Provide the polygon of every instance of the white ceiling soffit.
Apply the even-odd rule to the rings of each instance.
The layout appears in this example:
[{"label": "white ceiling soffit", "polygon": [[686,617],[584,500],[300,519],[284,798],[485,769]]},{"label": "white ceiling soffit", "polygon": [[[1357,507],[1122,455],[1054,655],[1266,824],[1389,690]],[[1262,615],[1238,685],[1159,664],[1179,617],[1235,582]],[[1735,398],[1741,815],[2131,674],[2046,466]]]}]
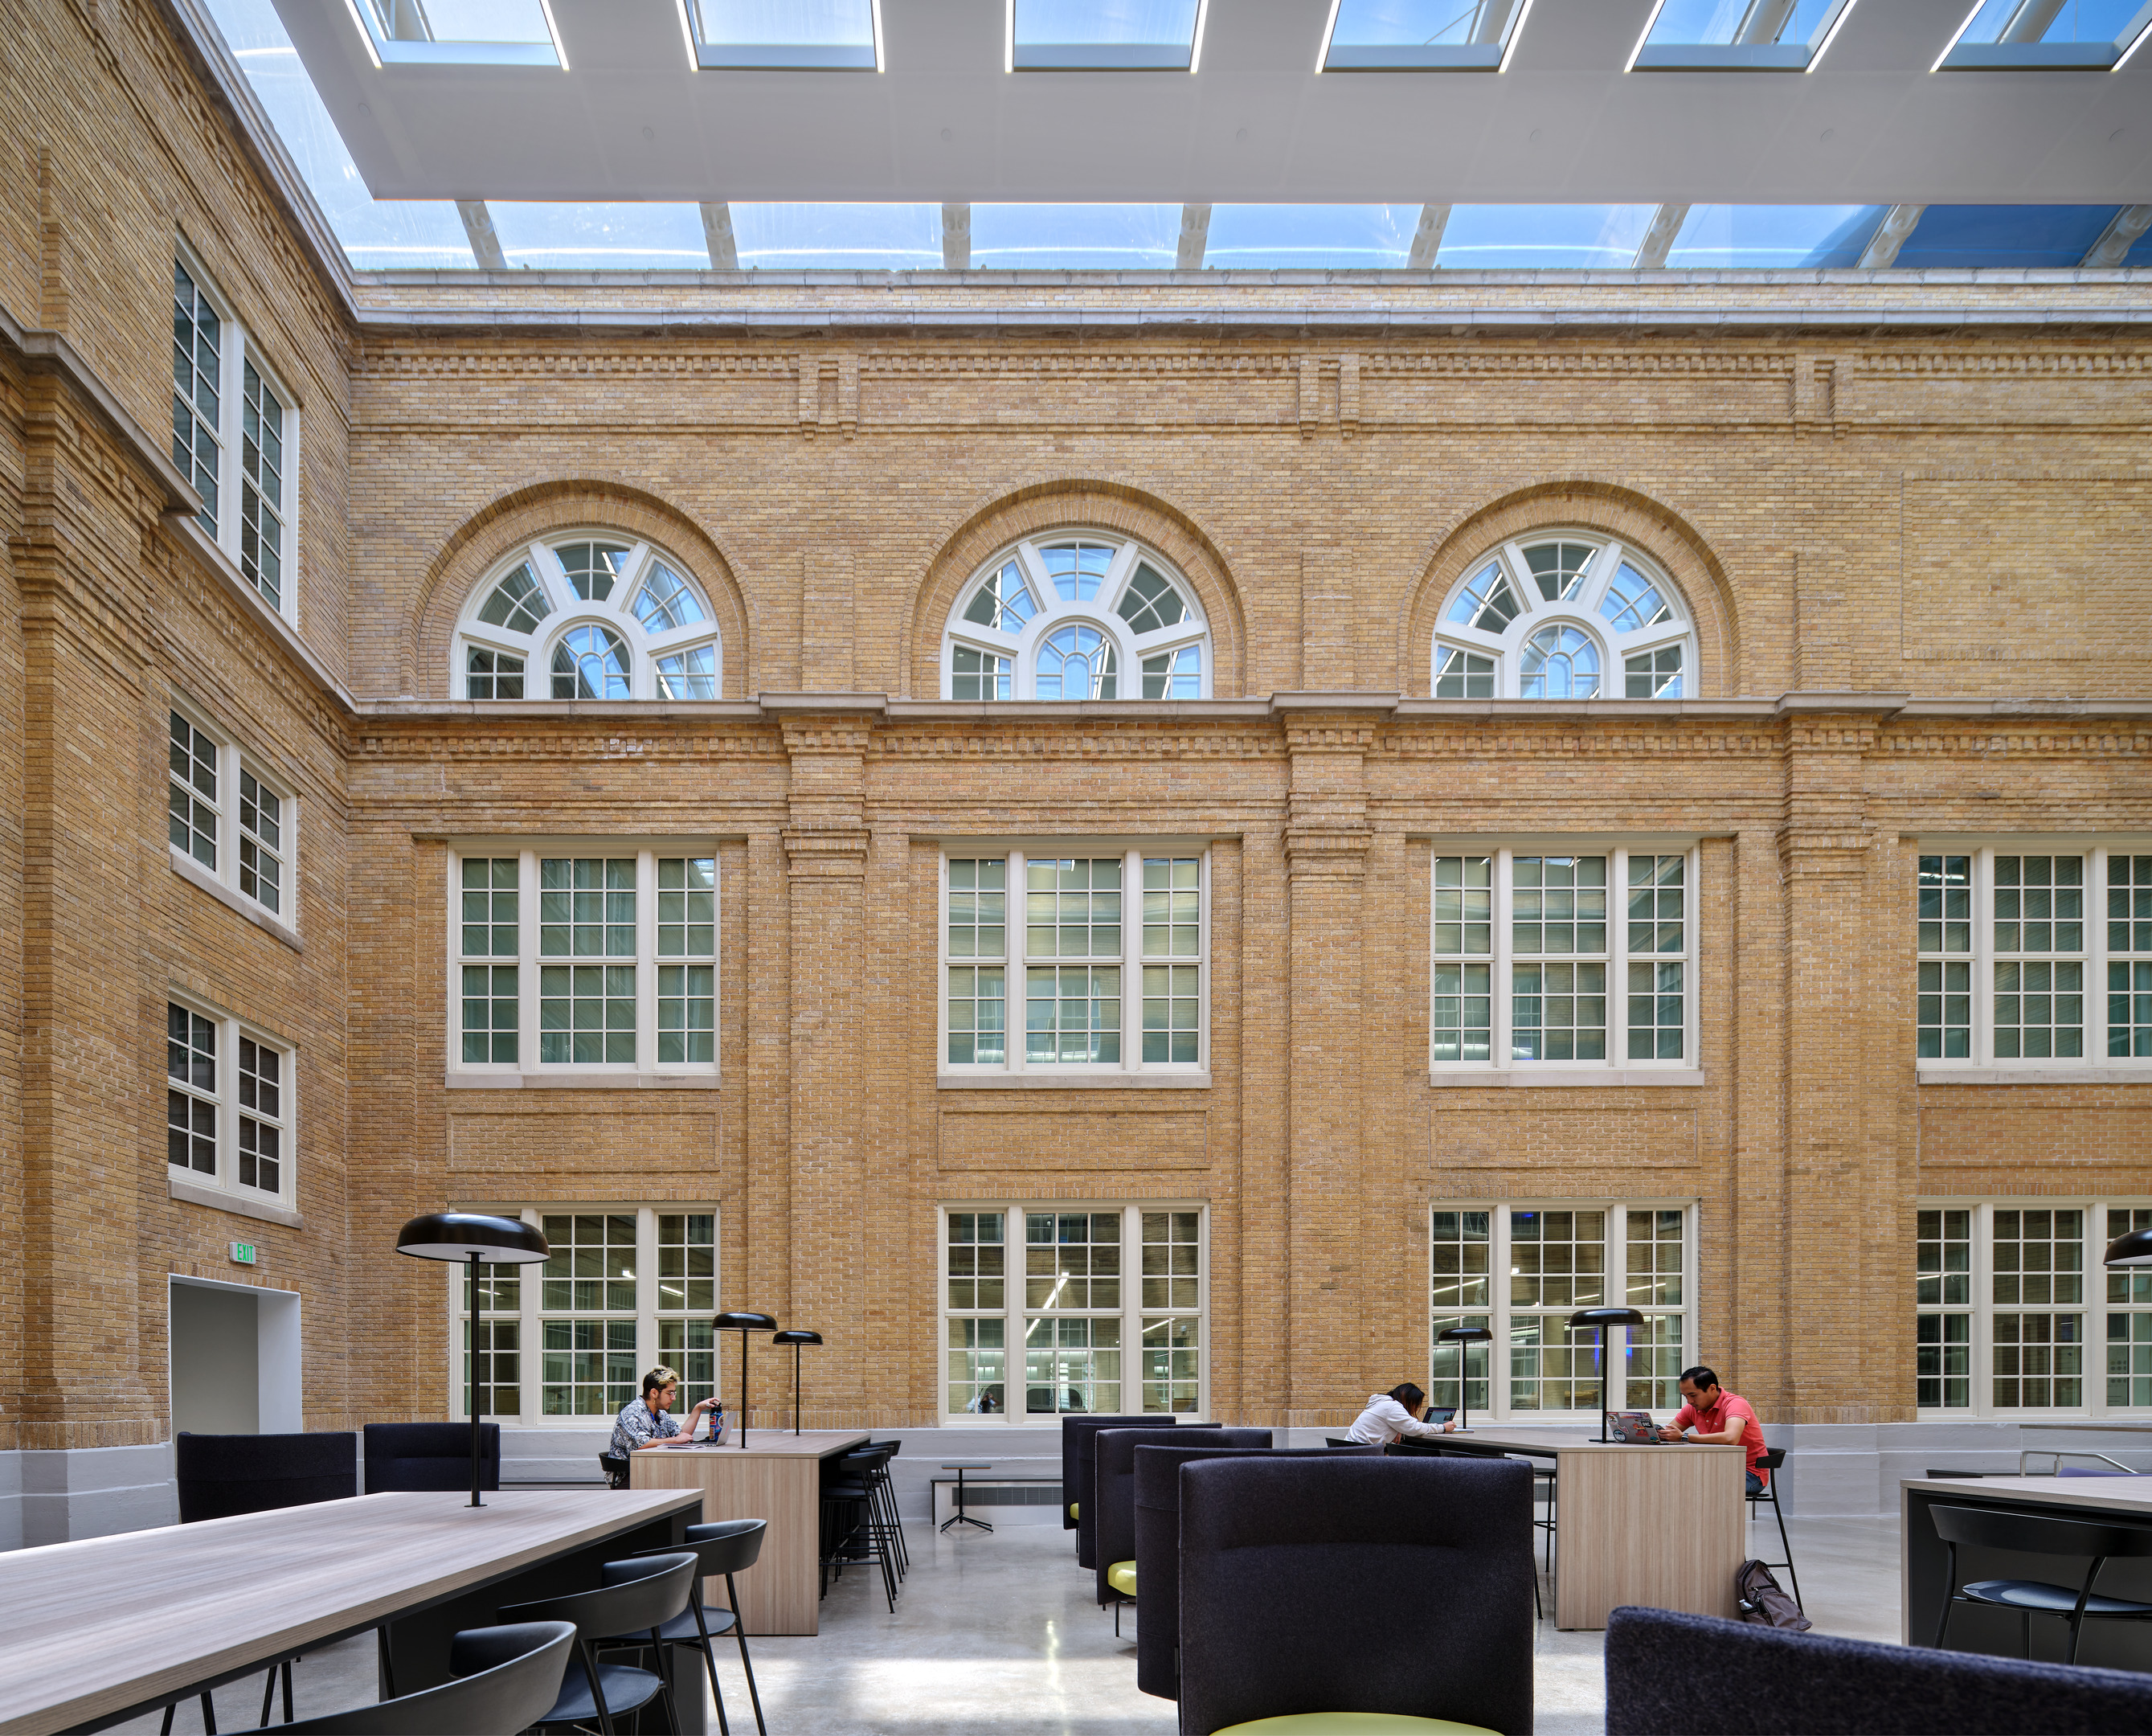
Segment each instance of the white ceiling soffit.
[{"label": "white ceiling soffit", "polygon": [[886,72],[697,71],[688,68],[678,0],[551,0],[568,67],[373,64],[343,0],[274,0],[373,195],[382,199],[980,202],[1195,201],[1242,202],[2137,203],[2152,196],[2152,51],[2118,71],[1931,71],[1965,19],[1967,0],[1857,0],[1819,67],[1808,73],[1622,71],[1654,9],[1653,0],[1535,0],[1506,72],[1314,73],[1329,0],[1213,0],[1199,72],[1005,72],[1005,0],[882,0]]}]

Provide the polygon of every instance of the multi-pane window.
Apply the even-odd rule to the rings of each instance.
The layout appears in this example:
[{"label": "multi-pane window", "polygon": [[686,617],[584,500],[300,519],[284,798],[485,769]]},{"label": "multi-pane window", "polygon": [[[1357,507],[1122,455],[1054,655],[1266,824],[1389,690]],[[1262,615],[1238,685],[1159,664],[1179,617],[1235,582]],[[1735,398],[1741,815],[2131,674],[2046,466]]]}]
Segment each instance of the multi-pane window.
[{"label": "multi-pane window", "polygon": [[629,844],[613,848],[475,851],[455,857],[451,927],[457,1065],[512,1071],[584,1066],[644,1071],[715,1069],[716,1060],[717,876],[715,855],[691,850],[641,848]]},{"label": "multi-pane window", "polygon": [[1204,1393],[1205,1225],[1199,1207],[1146,1205],[967,1205],[943,1213],[942,1338],[947,1409],[951,1414],[1010,1415],[1013,1420],[1113,1412],[1190,1415],[1200,1413]]},{"label": "multi-pane window", "polygon": [[1433,1066],[1693,1064],[1694,855],[1601,849],[1576,853],[1498,850],[1449,855],[1438,846],[1432,863],[1430,1062]]},{"label": "multi-pane window", "polygon": [[2032,1412],[2080,1412],[2092,1415],[2152,1409],[2152,1281],[2133,1271],[2099,1272],[2099,1254],[2109,1241],[2139,1224],[2152,1223],[2152,1206],[2141,1201],[2041,1200],[1922,1203],[1916,1212],[1917,1400],[1921,1409],[2007,1419]]},{"label": "multi-pane window", "polygon": [[[642,1374],[659,1362],[678,1369],[683,1379],[672,1414],[683,1422],[690,1406],[717,1391],[718,1350],[711,1321],[718,1307],[717,1216],[708,1206],[586,1206],[552,1205],[512,1209],[510,1214],[537,1226],[548,1240],[549,1258],[536,1267],[480,1266],[477,1353],[487,1414],[539,1423],[586,1426],[610,1419],[639,1393]],[[468,1415],[474,1300],[468,1272],[459,1267],[451,1273],[450,1312],[459,1383],[450,1397],[454,1415]]]},{"label": "multi-pane window", "polygon": [[292,1194],[293,1053],[237,1020],[173,1001],[167,1008],[166,1069],[168,1166],[190,1180],[248,1197],[288,1200]]},{"label": "multi-pane window", "polygon": [[297,420],[292,398],[275,382],[246,326],[218,307],[219,300],[198,266],[183,256],[174,262],[172,459],[204,501],[196,521],[233,561],[272,611],[293,614],[290,482]]},{"label": "multi-pane window", "polygon": [[294,923],[292,858],[296,839],[297,805],[291,796],[272,784],[238,747],[175,706],[168,713],[168,840],[172,851],[283,923]]},{"label": "multi-pane window", "polygon": [[1123,539],[1086,534],[1028,539],[992,561],[960,591],[946,627],[942,661],[945,698],[957,701],[1170,699],[1200,698],[1208,694],[1208,630],[1190,586],[1158,555]]},{"label": "multi-pane window", "polygon": [[2081,844],[2070,848],[1998,846],[1920,854],[1917,860],[1916,1054],[1921,1061],[2018,1067],[2133,1067],[2152,1059],[2152,857]]},{"label": "multi-pane window", "polygon": [[[1472,1409],[1500,1418],[1593,1411],[1598,1407],[1601,1349],[1596,1332],[1570,1331],[1567,1317],[1578,1308],[1627,1305],[1645,1315],[1643,1326],[1610,1330],[1608,1401],[1613,1407],[1667,1409],[1679,1406],[1678,1372],[1693,1358],[1692,1214],[1681,1204],[1608,1201],[1548,1206],[1523,1203],[1438,1205],[1430,1216],[1430,1392],[1435,1404],[1456,1405],[1463,1378]],[[1465,1347],[1440,1342],[1444,1329],[1461,1326],[1486,1327],[1495,1335],[1490,1343]]]},{"label": "multi-pane window", "polygon": [[[944,1066],[949,1068],[1134,1069],[1146,1067],[1200,1068],[1204,1059],[1207,952],[1205,857],[1197,850],[1060,853],[1045,844],[1031,851],[952,855],[945,860],[942,943]],[[1023,1041],[1007,1041],[1011,981],[1022,986]],[[1012,921],[1011,891],[1021,887],[1022,906]]]}]

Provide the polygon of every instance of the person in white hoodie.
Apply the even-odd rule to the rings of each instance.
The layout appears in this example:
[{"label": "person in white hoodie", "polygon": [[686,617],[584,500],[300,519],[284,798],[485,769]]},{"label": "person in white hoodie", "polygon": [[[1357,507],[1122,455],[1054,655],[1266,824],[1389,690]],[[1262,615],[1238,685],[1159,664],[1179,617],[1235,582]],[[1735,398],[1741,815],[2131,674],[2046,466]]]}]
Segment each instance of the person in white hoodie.
[{"label": "person in white hoodie", "polygon": [[1408,1382],[1394,1388],[1386,1393],[1370,1394],[1366,1407],[1348,1433],[1355,1443],[1386,1445],[1403,1437],[1433,1438],[1455,1430],[1454,1419],[1433,1424],[1421,1420],[1427,1409],[1427,1398],[1419,1387]]}]

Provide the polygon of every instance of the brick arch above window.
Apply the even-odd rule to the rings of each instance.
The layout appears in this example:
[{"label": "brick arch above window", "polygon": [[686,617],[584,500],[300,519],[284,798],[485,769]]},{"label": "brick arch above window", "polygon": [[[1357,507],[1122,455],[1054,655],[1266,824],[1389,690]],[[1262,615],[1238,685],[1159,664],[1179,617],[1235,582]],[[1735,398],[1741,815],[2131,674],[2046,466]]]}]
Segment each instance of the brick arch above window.
[{"label": "brick arch above window", "polygon": [[[1693,641],[1693,674],[1685,670],[1681,694],[1687,698],[1723,697],[1741,690],[1738,625],[1723,571],[1701,538],[1675,515],[1632,490],[1611,484],[1571,481],[1535,485],[1515,490],[1466,517],[1444,536],[1402,611],[1399,658],[1408,693],[1426,697],[1434,692],[1436,650],[1444,615],[1466,585],[1501,551],[1571,539],[1636,554],[1632,567],[1651,581],[1671,586],[1674,613],[1685,617]],[[1606,677],[1609,697],[1621,697],[1626,676],[1618,661]],[[1589,616],[1603,634],[1611,622],[1597,617],[1596,607]],[[1510,696],[1517,691],[1515,679],[1499,691]]]},{"label": "brick arch above window", "polygon": [[1244,693],[1246,633],[1238,591],[1224,558],[1199,527],[1155,497],[1118,484],[1092,481],[1040,484],[1002,497],[982,507],[947,540],[931,561],[907,625],[903,670],[908,698],[936,698],[944,694],[945,635],[958,605],[995,557],[1023,541],[1054,542],[1094,532],[1155,551],[1185,585],[1209,633],[1209,697],[1235,698]]},{"label": "brick arch above window", "polygon": [[[399,690],[433,700],[466,698],[461,627],[516,562],[519,551],[596,539],[648,549],[689,585],[708,612],[720,651],[718,690],[726,698],[753,694],[762,683],[758,642],[732,563],[709,534],[680,511],[644,491],[612,481],[577,480],[532,485],[503,495],[465,521],[447,541],[419,590]],[[548,619],[539,634],[547,660],[560,620]],[[545,698],[551,693],[545,672],[535,671],[532,697]]]}]

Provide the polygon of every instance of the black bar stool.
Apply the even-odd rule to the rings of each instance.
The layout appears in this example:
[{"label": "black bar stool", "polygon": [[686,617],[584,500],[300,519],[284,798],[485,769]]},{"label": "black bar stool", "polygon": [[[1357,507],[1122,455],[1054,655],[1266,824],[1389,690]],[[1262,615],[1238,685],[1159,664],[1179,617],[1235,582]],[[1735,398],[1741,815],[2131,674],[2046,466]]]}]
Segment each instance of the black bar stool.
[{"label": "black bar stool", "polygon": [[[723,1736],[731,1735],[714,1663],[714,1637],[730,1630],[736,1638],[760,1736],[768,1736],[747,1642],[734,1575],[755,1565],[766,1534],[766,1520],[743,1519],[689,1525],[683,1546],[663,1546],[638,1553],[638,1558],[693,1552],[699,1562],[691,1588],[688,1607],[657,1630],[658,1642],[698,1651],[703,1656]],[[713,1608],[703,1602],[703,1580],[722,1575],[725,1580],[728,1608]],[[648,1649],[650,1638],[639,1633],[622,1633],[596,1642],[600,1649]]]},{"label": "black bar stool", "polygon": [[576,1648],[557,1688],[556,1701],[529,1726],[539,1729],[596,1723],[604,1736],[616,1736],[616,1718],[662,1697],[672,1731],[680,1728],[670,1678],[628,1666],[601,1664],[596,1655],[597,1643],[626,1631],[649,1635],[663,1668],[665,1654],[656,1634],[688,1608],[698,1564],[697,1555],[683,1551],[602,1564],[599,1588],[502,1608],[502,1622],[566,1622],[576,1630]]},{"label": "black bar stool", "polygon": [[[2152,1528],[2107,1525],[1986,1509],[1935,1505],[1929,1510],[1936,1534],[1946,1545],[1950,1587],[1943,1603],[1934,1645],[1942,1650],[1952,1609],[1959,1602],[2013,1610],[2020,1613],[2023,1654],[2029,1659],[2029,1614],[2038,1612],[2063,1617],[2070,1627],[2066,1663],[2075,1664],[2082,1624],[2086,1619],[2152,1620],[2152,1604],[2094,1595],[2093,1587],[2101,1569],[2111,1558],[2152,1556]],[[1957,1551],[1960,1546],[2086,1560],[2091,1564],[2078,1590],[2045,1581],[1997,1579],[1960,1586]]]},{"label": "black bar stool", "polygon": [[1779,1472],[1786,1459],[1788,1449],[1766,1449],[1761,1457],[1760,1466],[1769,1474],[1762,1490],[1746,1494],[1749,1519],[1753,1525],[1756,1506],[1761,1502],[1773,1506],[1785,1558],[1781,1561],[1763,1562],[1766,1566],[1786,1566],[1795,1602],[1804,1612],[1779,1494]]}]

